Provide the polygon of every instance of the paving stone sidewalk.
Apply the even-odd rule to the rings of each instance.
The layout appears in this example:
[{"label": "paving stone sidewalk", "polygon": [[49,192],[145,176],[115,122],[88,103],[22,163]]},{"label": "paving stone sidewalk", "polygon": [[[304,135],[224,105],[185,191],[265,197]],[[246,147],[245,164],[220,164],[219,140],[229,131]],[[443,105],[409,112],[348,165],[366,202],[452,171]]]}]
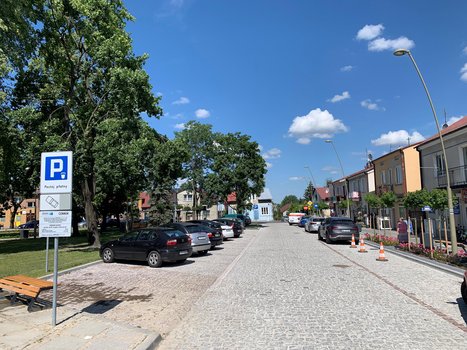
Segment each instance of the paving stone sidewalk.
[{"label": "paving stone sidewalk", "polygon": [[52,327],[52,308],[46,308],[41,310],[36,306],[32,312],[27,312],[27,306],[19,302],[11,304],[2,291],[0,298],[0,349],[23,349],[28,350],[37,349],[46,350],[59,349],[76,350],[81,349],[122,350],[133,349],[142,350],[154,348],[160,340],[159,334],[106,319],[102,316],[83,313],[63,306],[57,308],[57,325]]}]

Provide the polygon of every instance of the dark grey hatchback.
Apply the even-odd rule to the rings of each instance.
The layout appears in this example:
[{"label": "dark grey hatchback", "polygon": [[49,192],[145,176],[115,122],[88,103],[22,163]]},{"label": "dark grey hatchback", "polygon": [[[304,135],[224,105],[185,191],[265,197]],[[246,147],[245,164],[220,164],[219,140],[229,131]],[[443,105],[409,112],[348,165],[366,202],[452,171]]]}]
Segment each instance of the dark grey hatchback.
[{"label": "dark grey hatchback", "polygon": [[358,243],[359,228],[350,218],[346,217],[328,217],[323,221],[319,227],[318,232],[318,239],[322,240],[326,240],[326,243],[330,243],[336,241],[347,241],[352,239],[352,235],[353,233],[356,241]]},{"label": "dark grey hatchback", "polygon": [[100,251],[100,255],[105,263],[110,263],[117,259],[126,260],[132,260],[147,261],[150,267],[160,267],[162,262],[175,261],[184,261],[192,255],[191,239],[189,236],[178,230],[172,228],[160,227],[145,228],[128,233],[123,236],[119,239],[108,242],[101,247]]}]

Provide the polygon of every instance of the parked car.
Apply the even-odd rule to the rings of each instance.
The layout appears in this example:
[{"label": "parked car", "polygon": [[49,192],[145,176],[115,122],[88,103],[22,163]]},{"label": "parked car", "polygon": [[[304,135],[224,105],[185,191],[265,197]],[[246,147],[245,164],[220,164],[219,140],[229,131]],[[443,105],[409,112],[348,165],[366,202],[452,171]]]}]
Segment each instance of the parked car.
[{"label": "parked car", "polygon": [[302,216],[302,218],[301,218],[299,223],[298,224],[299,227],[305,227],[305,225],[308,221],[310,217],[308,216]]},{"label": "parked car", "polygon": [[204,226],[204,228],[209,229],[208,234],[211,244],[211,249],[215,248],[218,244],[219,245],[223,244],[223,234],[221,224],[217,222],[215,222],[208,220],[191,220],[187,222],[193,223]]},{"label": "parked car", "polygon": [[245,227],[251,224],[251,219],[248,215],[240,214],[227,214],[222,217],[222,218],[235,219],[235,218],[241,220],[243,224],[244,228]]},{"label": "parked car", "polygon": [[39,226],[39,220],[32,220],[17,226],[18,229],[33,229],[34,227],[38,228]]},{"label": "parked car", "polygon": [[243,226],[241,221],[237,219],[221,218],[213,220],[214,221],[219,222],[229,226],[232,228],[234,235],[235,238],[238,238],[243,232]]},{"label": "parked car", "polygon": [[164,226],[179,230],[191,237],[192,241],[191,241],[193,252],[202,255],[206,254],[211,247],[211,243],[209,239],[208,232],[205,227],[198,224],[191,223],[185,222],[180,222],[176,223],[169,223]]},{"label": "parked car", "polygon": [[326,243],[329,243],[341,240],[348,241],[346,240],[351,240],[353,233],[355,237],[356,244],[358,240],[359,229],[357,225],[348,217],[330,217],[325,219],[319,227],[318,235],[318,239],[322,240],[326,240]]},{"label": "parked car", "polygon": [[318,232],[319,228],[319,227],[321,224],[325,219],[324,217],[310,217],[310,218],[305,225],[305,231],[308,232]]},{"label": "parked car", "polygon": [[146,261],[150,267],[160,267],[163,262],[174,261],[184,261],[192,255],[191,237],[180,231],[172,228],[159,227],[155,228],[146,228],[130,232],[122,236],[120,239],[111,241],[101,246],[100,251],[100,256],[105,263],[110,263],[118,259]]},{"label": "parked car", "polygon": [[289,213],[288,216],[288,221],[289,225],[298,224],[299,224],[301,219],[305,214],[303,213]]}]

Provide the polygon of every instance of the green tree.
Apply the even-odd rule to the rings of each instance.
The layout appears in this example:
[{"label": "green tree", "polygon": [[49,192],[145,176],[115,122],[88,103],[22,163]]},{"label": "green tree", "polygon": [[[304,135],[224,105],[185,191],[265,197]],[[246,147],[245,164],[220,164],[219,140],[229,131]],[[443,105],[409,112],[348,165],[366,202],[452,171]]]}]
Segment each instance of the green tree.
[{"label": "green tree", "polygon": [[407,193],[403,200],[403,204],[405,208],[418,209],[419,209],[426,205],[430,205],[430,194],[426,189],[422,189],[416,191]]},{"label": "green tree", "polygon": [[380,196],[381,206],[383,208],[390,208],[394,207],[395,202],[397,201],[397,197],[396,196],[393,192],[389,191],[384,193]]},{"label": "green tree", "polygon": [[291,204],[300,202],[299,201],[299,199],[294,195],[286,195],[283,199],[280,204],[281,207],[285,205],[290,203]]},{"label": "green tree", "polygon": [[[107,123],[122,126],[121,134],[134,136],[143,112],[150,116],[160,117],[161,113],[157,98],[152,94],[148,74],[142,69],[147,56],[134,56],[131,40],[125,29],[126,23],[133,19],[120,0],[52,0],[45,2],[35,2],[33,14],[28,9],[31,2],[19,1],[20,7],[8,0],[19,14],[10,18],[19,29],[2,36],[2,41],[17,47],[9,57],[9,62],[18,62],[16,71],[9,76],[15,80],[15,93],[18,104],[11,106],[19,110],[31,107],[40,114],[37,135],[48,135],[44,142],[34,144],[37,151],[70,150],[74,152],[74,185],[82,200],[88,226],[96,246],[100,245],[96,213],[105,196],[98,193],[99,171],[101,152],[96,151],[103,138],[109,137]],[[27,117],[15,126],[20,130],[25,124],[34,122],[35,114],[22,113]],[[17,58],[19,51],[31,44],[30,56]],[[37,40],[27,40],[28,32],[32,29]],[[2,15],[3,28],[5,22]]]},{"label": "green tree", "polygon": [[207,193],[212,197],[217,196],[221,201],[226,201],[228,195],[235,192],[236,198],[237,211],[241,213],[246,209],[251,208],[250,197],[253,195],[260,195],[263,190],[265,184],[266,164],[260,153],[259,145],[248,136],[237,132],[238,133],[217,134],[215,139],[214,156],[211,171],[206,178],[206,185]]},{"label": "green tree", "polygon": [[192,209],[198,205],[201,194],[205,192],[205,185],[206,177],[210,170],[213,161],[214,143],[215,136],[212,131],[212,126],[208,124],[203,124],[193,121],[189,121],[185,126],[184,130],[175,133],[175,138],[179,144],[184,148],[184,153],[188,155],[188,159],[183,162],[183,176],[187,181],[182,189],[192,191],[193,196]]},{"label": "green tree", "polygon": [[312,183],[310,182],[309,182],[305,190],[304,195],[303,195],[306,200],[312,200],[314,191],[314,187]]}]

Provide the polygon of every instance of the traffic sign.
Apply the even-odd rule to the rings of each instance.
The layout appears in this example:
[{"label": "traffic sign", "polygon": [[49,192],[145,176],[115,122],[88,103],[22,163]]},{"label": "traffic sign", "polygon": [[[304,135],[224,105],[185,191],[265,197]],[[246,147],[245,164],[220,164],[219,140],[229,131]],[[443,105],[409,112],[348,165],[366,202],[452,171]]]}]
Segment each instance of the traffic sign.
[{"label": "traffic sign", "polygon": [[40,190],[41,194],[48,193],[72,193],[72,151],[65,151],[63,152],[44,152],[41,156],[41,167]]},{"label": "traffic sign", "polygon": [[71,233],[72,211],[45,211],[41,210],[39,217],[39,237],[70,237]]},{"label": "traffic sign", "polygon": [[308,206],[310,206],[314,203],[312,201],[308,201],[307,205],[308,203]]},{"label": "traffic sign", "polygon": [[59,194],[40,194],[40,209],[48,211],[53,210],[72,210],[72,193],[61,193]]},{"label": "traffic sign", "polygon": [[314,204],[314,208],[318,208],[318,204]]},{"label": "traffic sign", "polygon": [[429,206],[424,206],[422,209],[422,211],[429,212],[433,211],[431,210],[433,209]]},{"label": "traffic sign", "polygon": [[308,207],[306,206],[303,207],[304,210],[308,210]]}]

